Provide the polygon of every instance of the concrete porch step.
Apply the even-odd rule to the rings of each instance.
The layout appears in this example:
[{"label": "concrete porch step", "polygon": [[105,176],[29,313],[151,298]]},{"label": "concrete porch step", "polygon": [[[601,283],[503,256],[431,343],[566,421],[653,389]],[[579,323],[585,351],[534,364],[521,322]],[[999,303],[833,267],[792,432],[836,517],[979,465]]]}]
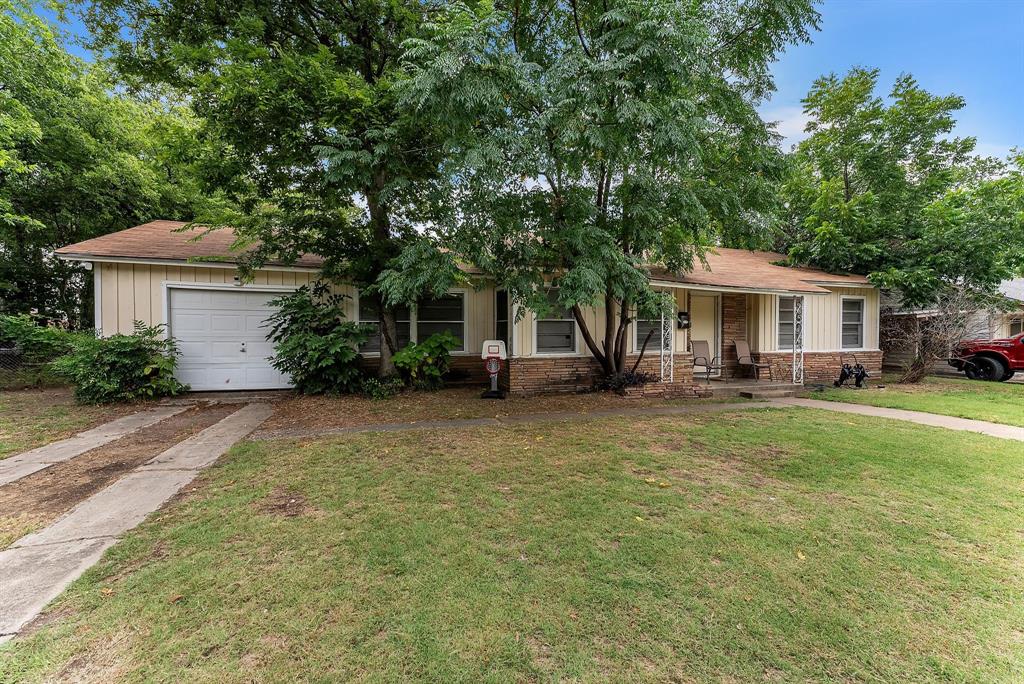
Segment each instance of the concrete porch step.
[{"label": "concrete porch step", "polygon": [[790,397],[796,397],[798,393],[798,388],[788,389],[766,389],[760,390],[756,389],[739,391],[739,396],[743,398],[760,400],[765,399],[772,399]]}]

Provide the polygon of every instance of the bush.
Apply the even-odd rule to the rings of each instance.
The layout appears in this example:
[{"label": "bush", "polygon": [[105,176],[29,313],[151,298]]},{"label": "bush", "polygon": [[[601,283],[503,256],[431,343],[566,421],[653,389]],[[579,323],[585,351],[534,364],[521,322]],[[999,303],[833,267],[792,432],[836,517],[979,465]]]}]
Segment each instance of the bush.
[{"label": "bush", "polygon": [[450,362],[450,352],[462,344],[449,330],[434,334],[421,343],[410,343],[393,356],[393,362],[403,380],[407,385],[416,389],[434,390],[442,387]]},{"label": "bush", "polygon": [[47,326],[37,318],[25,314],[17,315],[0,315],[0,389],[14,389],[59,384],[64,380],[53,375],[49,366],[50,361],[71,351],[77,342],[92,337],[90,333],[72,332],[59,328]]},{"label": "bush", "polygon": [[613,391],[619,393],[624,393],[627,388],[644,385],[648,383],[658,382],[660,380],[659,376],[650,373],[628,371],[623,373],[606,377],[600,380],[597,385],[598,389],[604,391]]},{"label": "bush", "polygon": [[74,348],[76,339],[81,339],[83,333],[73,333],[63,329],[43,325],[35,318],[26,314],[0,316],[0,348],[16,350],[20,355],[22,363],[44,363],[70,352]]},{"label": "bush", "polygon": [[372,399],[379,400],[390,398],[400,393],[404,388],[404,384],[401,378],[395,376],[383,379],[372,377],[366,378],[363,383],[362,392]]},{"label": "bush", "polygon": [[279,309],[268,319],[271,330],[267,338],[275,344],[275,355],[270,361],[276,369],[290,376],[297,390],[309,394],[358,392],[362,386],[362,373],[358,348],[369,337],[364,326],[345,321],[341,306],[345,296],[331,293],[326,283],[318,282],[311,287],[306,285],[271,302]]},{"label": "bush", "polygon": [[164,338],[162,326],[150,327],[136,320],[134,332],[129,335],[120,334],[105,338],[79,337],[73,349],[51,363],[51,368],[59,375],[69,380],[75,387],[75,398],[84,403],[128,402],[175,395],[189,389],[173,377],[178,354],[177,346],[173,339]]}]

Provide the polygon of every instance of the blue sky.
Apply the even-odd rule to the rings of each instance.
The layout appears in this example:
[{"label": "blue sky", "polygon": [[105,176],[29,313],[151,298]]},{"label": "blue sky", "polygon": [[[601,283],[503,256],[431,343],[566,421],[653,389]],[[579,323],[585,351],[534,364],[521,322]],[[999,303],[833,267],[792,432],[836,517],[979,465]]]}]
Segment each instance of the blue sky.
[{"label": "blue sky", "polygon": [[[815,78],[827,72],[844,73],[854,65],[881,68],[881,86],[887,90],[900,73],[909,72],[929,91],[938,94],[956,93],[966,98],[967,107],[959,112],[957,134],[977,136],[979,153],[1003,156],[1013,147],[1024,147],[1024,0],[826,0],[818,7],[822,17],[820,30],[813,35],[813,43],[792,47],[781,56],[774,69],[779,92],[760,109],[767,120],[778,121],[786,149],[802,137],[804,121],[800,102]],[[69,27],[74,34],[85,31],[76,20]]]},{"label": "blue sky", "polygon": [[1004,156],[1013,146],[1024,148],[1024,0],[827,0],[818,8],[822,16],[820,29],[813,37],[813,43],[790,48],[774,67],[779,92],[761,110],[766,119],[779,121],[779,131],[786,136],[786,147],[801,138],[804,121],[800,101],[816,77],[827,72],[844,73],[852,66],[878,67],[881,71],[880,86],[887,90],[899,73],[911,73],[926,90],[938,94],[956,93],[966,98],[967,106],[958,113],[957,135],[974,135],[978,140],[978,153]]}]

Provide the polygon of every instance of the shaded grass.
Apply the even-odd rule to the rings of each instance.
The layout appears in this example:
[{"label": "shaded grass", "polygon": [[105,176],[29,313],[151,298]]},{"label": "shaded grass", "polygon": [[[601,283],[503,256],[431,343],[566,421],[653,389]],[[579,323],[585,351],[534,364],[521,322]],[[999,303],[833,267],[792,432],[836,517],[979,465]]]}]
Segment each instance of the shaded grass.
[{"label": "shaded grass", "polygon": [[193,491],[128,536],[51,607],[51,623],[0,651],[0,680],[250,681],[255,680],[508,682],[513,681],[1020,681],[1024,674],[1024,544],[1024,445],[903,423],[793,409],[726,414],[355,436],[342,440],[245,443],[237,447]]},{"label": "shaded grass", "polygon": [[882,407],[913,410],[1024,427],[1024,384],[1014,383],[993,383],[954,378],[928,377],[922,383],[911,385],[902,385],[891,382],[882,389],[874,388],[859,390],[830,388],[813,394],[814,398],[863,404]]},{"label": "shaded grass", "polygon": [[85,406],[76,404],[69,389],[55,389],[0,391],[0,459],[70,436],[82,430],[133,411],[139,407],[119,406]]}]

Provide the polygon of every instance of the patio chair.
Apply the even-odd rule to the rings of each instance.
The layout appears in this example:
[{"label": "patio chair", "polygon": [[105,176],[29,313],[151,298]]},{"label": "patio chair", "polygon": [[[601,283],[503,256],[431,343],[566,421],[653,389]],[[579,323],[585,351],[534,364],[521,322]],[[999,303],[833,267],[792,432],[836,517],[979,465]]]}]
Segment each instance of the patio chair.
[{"label": "patio chair", "polygon": [[704,367],[705,380],[710,385],[710,376],[712,372],[721,371],[724,367],[718,357],[712,356],[708,342],[701,340],[691,340],[690,344],[693,357],[693,361],[696,375],[696,366],[700,365]]},{"label": "patio chair", "polygon": [[773,381],[772,368],[771,363],[761,362],[757,362],[753,357],[750,351],[749,344],[746,340],[734,340],[734,345],[737,357],[737,371],[744,368],[748,368],[752,369],[754,375],[755,381],[759,381],[760,377],[760,372],[763,368],[768,370],[769,380]]}]

